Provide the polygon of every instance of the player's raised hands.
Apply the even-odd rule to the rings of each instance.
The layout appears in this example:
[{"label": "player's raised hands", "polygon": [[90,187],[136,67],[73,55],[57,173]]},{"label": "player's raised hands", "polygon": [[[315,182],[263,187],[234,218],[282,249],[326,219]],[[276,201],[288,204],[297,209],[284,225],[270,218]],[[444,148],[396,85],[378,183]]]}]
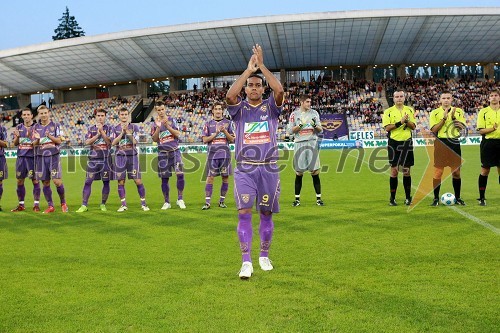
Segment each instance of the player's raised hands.
[{"label": "player's raised hands", "polygon": [[256,44],[253,48],[253,53],[256,57],[256,60],[257,64],[259,67],[263,65],[263,54],[262,47],[258,44]]},{"label": "player's raised hands", "polygon": [[257,62],[257,58],[254,53],[250,59],[248,65],[247,69],[251,71],[252,73],[256,72],[259,67]]}]

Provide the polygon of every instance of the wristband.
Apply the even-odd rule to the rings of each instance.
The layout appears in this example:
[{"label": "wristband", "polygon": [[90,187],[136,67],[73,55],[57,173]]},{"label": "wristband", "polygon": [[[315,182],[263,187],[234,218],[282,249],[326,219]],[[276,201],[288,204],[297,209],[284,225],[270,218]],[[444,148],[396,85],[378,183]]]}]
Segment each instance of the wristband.
[{"label": "wristband", "polygon": [[398,128],[402,125],[401,121],[399,121],[395,123],[396,128]]}]

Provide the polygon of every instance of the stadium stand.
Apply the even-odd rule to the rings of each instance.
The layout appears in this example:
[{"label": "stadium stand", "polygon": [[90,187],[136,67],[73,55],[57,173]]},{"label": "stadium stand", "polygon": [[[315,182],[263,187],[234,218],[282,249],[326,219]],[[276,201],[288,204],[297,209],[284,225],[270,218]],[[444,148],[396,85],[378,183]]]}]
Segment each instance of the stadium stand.
[{"label": "stadium stand", "polygon": [[[386,96],[390,97],[396,88],[402,88],[408,93],[407,104],[415,108],[418,121],[416,136],[421,136],[423,131],[428,130],[428,115],[433,108],[437,107],[440,92],[446,90],[452,91],[457,105],[465,110],[469,134],[476,135],[476,114],[487,102],[488,91],[499,86],[494,82],[458,80],[430,79],[411,78],[390,80],[377,83],[360,80],[356,81],[294,82],[287,85],[283,113],[280,117],[280,124],[278,130],[278,140],[287,140],[287,129],[289,114],[299,106],[299,95],[310,94],[312,101],[312,107],[322,114],[329,113],[345,113],[350,131],[374,131],[376,137],[383,138],[386,134],[381,125],[381,115],[391,101],[386,100]],[[195,91],[182,91],[151,97],[144,103],[149,105],[159,99],[164,101],[169,107],[170,114],[175,120],[181,132],[181,143],[200,143],[204,125],[211,115],[211,105],[218,101],[224,101],[227,88],[219,89],[213,88]],[[74,146],[82,146],[87,126],[92,122],[94,110],[98,108],[113,110],[124,105],[132,111],[142,99],[139,95],[124,97],[125,104],[115,97],[106,99],[89,100],[80,102],[53,105],[53,119],[62,124],[68,138],[68,144]],[[140,143],[151,144],[151,122],[156,116],[154,109],[140,126],[141,130]],[[1,120],[11,132],[18,110],[3,111]],[[109,122],[114,125],[118,123],[117,113],[111,112],[108,116]],[[386,88],[381,93],[378,88],[382,85]]]},{"label": "stadium stand", "polygon": [[289,114],[299,106],[299,97],[302,93],[311,95],[312,107],[317,110],[320,114],[329,113],[342,113],[346,115],[350,130],[355,131],[368,131],[380,129],[380,118],[383,111],[383,104],[379,94],[377,92],[377,83],[361,80],[352,82],[344,81],[314,82],[310,82],[292,83],[288,89],[282,118],[282,122],[287,125]]},{"label": "stadium stand", "polygon": [[418,79],[409,77],[404,79],[392,80],[386,82],[386,88],[391,96],[396,87],[402,88],[408,93],[407,104],[413,107],[417,112],[417,116],[419,124],[417,127],[417,137],[425,130],[429,130],[428,124],[429,124],[428,116],[432,110],[439,106],[439,94],[443,91],[450,91],[454,97],[454,105],[463,109],[466,113],[467,130],[469,134],[477,135],[476,124],[477,112],[488,104],[488,91],[498,88],[498,84],[491,81],[477,81],[462,79],[457,80],[431,79]]},{"label": "stadium stand", "polygon": [[[83,145],[85,133],[88,126],[92,121],[96,109],[101,108],[108,110],[115,110],[121,107],[126,107],[130,110],[133,110],[137,105],[141,99],[141,97],[137,95],[135,96],[125,96],[124,103],[116,98],[101,99],[78,102],[59,104],[54,105],[52,109],[52,119],[56,122],[60,123],[65,132],[65,134],[68,139],[68,144],[75,146]],[[108,116],[108,120],[110,124],[115,125],[118,123],[117,113],[110,112]]]}]

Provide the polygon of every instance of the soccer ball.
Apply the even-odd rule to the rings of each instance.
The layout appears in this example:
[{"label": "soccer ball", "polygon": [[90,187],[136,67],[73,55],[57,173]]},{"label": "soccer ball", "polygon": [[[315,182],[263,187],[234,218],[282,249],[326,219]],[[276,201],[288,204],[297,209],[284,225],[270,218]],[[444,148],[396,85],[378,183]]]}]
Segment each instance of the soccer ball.
[{"label": "soccer ball", "polygon": [[443,205],[450,206],[455,204],[456,203],[456,199],[454,195],[455,194],[449,193],[444,193],[441,197],[441,202]]}]

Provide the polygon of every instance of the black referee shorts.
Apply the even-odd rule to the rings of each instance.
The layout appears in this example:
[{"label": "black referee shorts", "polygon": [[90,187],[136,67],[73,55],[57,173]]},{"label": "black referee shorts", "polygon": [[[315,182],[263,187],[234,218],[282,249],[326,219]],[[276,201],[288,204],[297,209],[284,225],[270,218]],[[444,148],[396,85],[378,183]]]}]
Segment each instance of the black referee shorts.
[{"label": "black referee shorts", "polygon": [[388,159],[391,167],[401,166],[406,167],[410,167],[414,165],[414,160],[413,143],[411,139],[404,141],[397,141],[389,138],[387,147],[388,151]]},{"label": "black referee shorts", "polygon": [[484,168],[490,168],[495,166],[500,167],[500,139],[482,139],[480,146],[480,152],[481,166]]}]

